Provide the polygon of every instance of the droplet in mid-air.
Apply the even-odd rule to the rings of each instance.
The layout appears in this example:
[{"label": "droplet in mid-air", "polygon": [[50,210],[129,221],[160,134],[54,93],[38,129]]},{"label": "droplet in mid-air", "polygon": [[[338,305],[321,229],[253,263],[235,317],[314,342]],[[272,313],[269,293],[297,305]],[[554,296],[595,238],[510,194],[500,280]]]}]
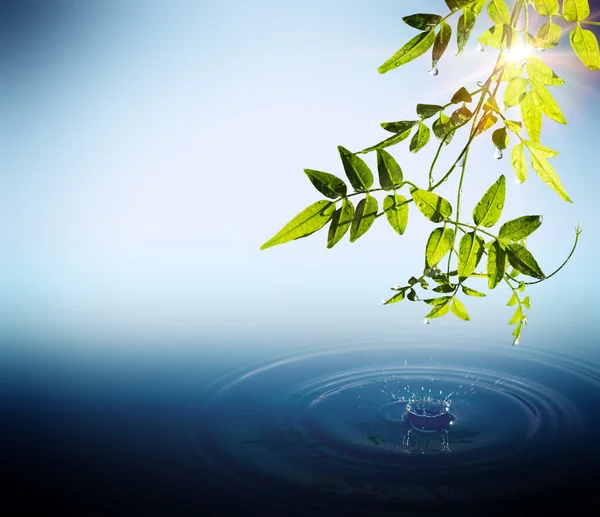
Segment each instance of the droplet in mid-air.
[{"label": "droplet in mid-air", "polygon": [[433,67],[433,68],[429,70],[429,74],[433,76],[437,76],[439,73],[439,71],[437,67]]},{"label": "droplet in mid-air", "polygon": [[478,42],[476,50],[479,52],[484,52],[485,50],[485,46],[480,42]]},{"label": "droplet in mid-air", "polygon": [[499,148],[497,148],[494,154],[494,158],[498,160],[502,159],[503,158],[503,154],[501,149]]},{"label": "droplet in mid-air", "polygon": [[430,319],[428,318],[424,318],[423,324],[424,323],[425,325],[429,325],[430,323]]}]

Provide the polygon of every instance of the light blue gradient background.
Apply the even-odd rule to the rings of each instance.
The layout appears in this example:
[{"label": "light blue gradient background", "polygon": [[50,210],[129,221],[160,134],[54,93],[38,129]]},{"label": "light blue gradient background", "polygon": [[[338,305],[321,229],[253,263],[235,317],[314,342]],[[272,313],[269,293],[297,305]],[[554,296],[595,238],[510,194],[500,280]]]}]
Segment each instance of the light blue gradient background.
[{"label": "light blue gradient background", "polygon": [[[455,57],[455,35],[435,77],[429,76],[427,56],[382,76],[375,69],[415,33],[400,18],[417,11],[446,12],[442,0],[354,2],[131,1],[113,2],[59,2],[62,11],[4,39],[0,73],[0,153],[3,165],[0,180],[0,313],[3,345],[0,354],[103,357],[119,344],[117,357],[146,358],[155,353],[182,357],[186,349],[214,358],[225,351],[273,347],[282,352],[304,343],[417,336],[432,343],[464,339],[510,343],[508,293],[500,288],[485,300],[464,300],[473,320],[468,324],[449,316],[424,327],[425,305],[405,303],[383,308],[380,303],[390,289],[421,270],[424,244],[432,226],[412,206],[407,234],[399,238],[382,219],[356,243],[342,242],[332,250],[325,249],[325,232],[262,252],[258,248],[297,212],[320,197],[301,170],[309,167],[344,175],[335,146],[358,150],[386,137],[379,122],[412,118],[416,103],[444,103],[462,84],[472,90],[491,68],[495,52],[476,53],[474,37],[461,58]],[[579,248],[565,271],[529,291],[533,304],[522,340],[568,348],[582,340],[596,342],[598,274],[598,134],[599,82],[564,45],[545,54],[567,86],[552,89],[570,126],[544,121],[543,143],[561,152],[552,162],[575,204],[564,203],[531,172],[527,183],[515,186],[509,158],[496,162],[489,136],[478,139],[470,158],[461,213],[466,217],[482,193],[502,172],[509,178],[505,217],[543,213],[545,222],[528,243],[546,273],[553,271],[569,252],[578,221],[584,230]],[[435,144],[412,156],[405,142],[391,149],[408,179],[424,185]],[[451,164],[465,137],[458,136],[443,154],[442,165]],[[455,205],[454,180],[442,191]],[[490,24],[484,15],[475,32]]]}]

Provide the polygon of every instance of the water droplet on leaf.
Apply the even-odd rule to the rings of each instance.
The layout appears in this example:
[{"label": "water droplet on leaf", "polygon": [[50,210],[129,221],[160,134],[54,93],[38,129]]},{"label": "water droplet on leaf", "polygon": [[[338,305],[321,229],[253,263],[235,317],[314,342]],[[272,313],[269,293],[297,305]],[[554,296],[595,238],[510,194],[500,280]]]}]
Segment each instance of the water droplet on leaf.
[{"label": "water droplet on leaf", "polygon": [[494,158],[498,160],[502,159],[503,158],[503,154],[501,149],[497,148],[494,154]]},{"label": "water droplet on leaf", "polygon": [[480,41],[477,45],[476,50],[479,52],[483,52],[485,51],[485,47]]},{"label": "water droplet on leaf", "polygon": [[517,338],[514,343],[514,345],[519,345],[519,343],[520,339],[518,338]]},{"label": "water droplet on leaf", "polygon": [[498,203],[500,204],[497,204],[497,209],[500,210],[503,208],[503,204],[502,203]]},{"label": "water droplet on leaf", "polygon": [[464,167],[465,163],[465,156],[463,153],[463,155],[457,163],[456,163],[458,167]]},{"label": "water droplet on leaf", "polygon": [[429,74],[433,76],[437,76],[439,73],[439,71],[437,67],[433,67],[430,71],[429,69]]}]

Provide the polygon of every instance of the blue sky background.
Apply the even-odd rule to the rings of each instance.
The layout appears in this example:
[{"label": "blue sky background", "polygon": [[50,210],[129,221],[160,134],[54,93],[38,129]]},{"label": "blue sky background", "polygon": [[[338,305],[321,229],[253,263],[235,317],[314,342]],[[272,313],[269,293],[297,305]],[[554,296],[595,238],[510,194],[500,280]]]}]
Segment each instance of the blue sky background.
[{"label": "blue sky background", "polygon": [[[73,343],[78,350],[125,342],[134,355],[152,346],[169,352],[181,341],[195,349],[215,350],[220,346],[272,345],[285,350],[292,342],[422,335],[441,342],[449,336],[510,341],[508,293],[500,288],[486,300],[465,300],[473,321],[465,324],[450,315],[426,327],[421,323],[427,307],[408,303],[382,308],[388,290],[422,269],[424,243],[433,226],[413,209],[406,234],[399,238],[382,219],[356,243],[342,242],[331,250],[325,249],[326,232],[262,252],[258,248],[294,215],[321,196],[301,172],[306,167],[344,175],[335,146],[358,150],[385,138],[380,122],[412,118],[417,102],[444,104],[461,85],[473,90],[493,66],[495,51],[475,53],[475,36],[458,59],[454,35],[437,77],[430,76],[427,56],[383,76],[375,70],[416,32],[400,20],[416,11],[447,12],[443,1],[378,2],[171,1],[31,2],[3,6],[0,60],[0,152],[3,164],[0,185],[0,314],[5,352],[28,353],[28,349],[11,347],[15,337],[36,337],[36,348],[50,342]],[[531,172],[527,183],[516,186],[509,159],[495,161],[489,134],[475,144],[466,177],[463,214],[467,214],[489,185],[503,172],[509,178],[505,217],[543,213],[545,223],[528,242],[545,272],[553,271],[568,253],[578,221],[584,230],[579,249],[564,272],[531,290],[532,307],[523,340],[563,339],[564,346],[597,330],[598,191],[598,77],[584,68],[564,43],[543,55],[567,84],[553,90],[570,125],[563,127],[545,119],[541,142],[561,152],[552,162],[575,204],[564,203]],[[424,184],[435,143],[413,156],[405,142],[391,149],[409,180]],[[446,148],[443,164],[453,163],[459,143]],[[454,181],[443,192],[455,204]],[[490,24],[484,15],[475,30],[478,34]]]}]

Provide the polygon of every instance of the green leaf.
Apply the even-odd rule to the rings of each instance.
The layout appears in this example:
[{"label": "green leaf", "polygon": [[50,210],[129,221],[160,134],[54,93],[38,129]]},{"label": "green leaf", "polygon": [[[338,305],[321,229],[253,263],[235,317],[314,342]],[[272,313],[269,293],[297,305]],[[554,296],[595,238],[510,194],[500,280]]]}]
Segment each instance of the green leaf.
[{"label": "green leaf", "polygon": [[523,305],[528,309],[530,309],[531,308],[530,303],[530,297],[528,296],[526,296],[522,302]]},{"label": "green leaf", "polygon": [[352,222],[350,232],[350,242],[354,242],[368,231],[375,221],[378,209],[378,203],[376,198],[367,193],[365,198],[361,199],[358,204]]},{"label": "green leaf", "polygon": [[515,77],[509,81],[505,90],[504,95],[504,103],[507,108],[509,107],[518,105],[521,101],[525,95],[529,80],[521,77]]},{"label": "green leaf", "polygon": [[471,3],[473,3],[473,0],[445,0],[445,2],[448,7],[451,11],[455,11]]},{"label": "green leaf", "polygon": [[460,319],[465,321],[469,321],[471,319],[470,318],[466,309],[462,303],[456,298],[454,298],[452,304],[451,309],[454,314]]},{"label": "green leaf", "polygon": [[443,228],[438,228],[434,229],[430,236],[426,245],[426,267],[435,267],[439,262],[452,248],[454,241],[454,230],[445,227]]},{"label": "green leaf", "polygon": [[507,303],[507,306],[513,306],[519,302],[517,294],[513,292]]},{"label": "green leaf", "polygon": [[317,190],[327,197],[334,199],[345,196],[347,192],[347,187],[343,180],[331,174],[320,171],[308,169],[304,169],[305,174],[306,174],[311,182]]},{"label": "green leaf", "polygon": [[584,20],[590,15],[590,9],[588,0],[563,0],[563,15],[566,21],[572,22],[576,22]]},{"label": "green leaf", "polygon": [[417,104],[416,109],[417,113],[422,119],[426,119],[431,117],[443,110],[443,106],[427,104]]},{"label": "green leaf", "polygon": [[452,104],[457,104],[463,102],[469,103],[472,102],[472,97],[471,95],[465,87],[462,87],[452,96],[451,101]]},{"label": "green leaf", "polygon": [[461,126],[473,117],[473,113],[464,105],[455,110],[452,114],[450,120],[451,124],[455,127]]},{"label": "green leaf", "polygon": [[386,122],[381,122],[381,127],[387,131],[394,133],[405,133],[406,131],[410,131],[413,127],[419,123],[418,119],[417,121],[408,121]]},{"label": "green leaf", "polygon": [[517,77],[522,77],[523,73],[523,68],[520,62],[508,62],[505,66],[502,74],[501,75],[501,82],[508,82],[513,79]]},{"label": "green leaf", "polygon": [[401,302],[405,297],[405,293],[404,291],[400,291],[387,300],[386,300],[382,303],[385,305]]},{"label": "green leaf", "polygon": [[345,172],[351,184],[356,191],[364,191],[370,189],[373,183],[373,176],[367,164],[360,158],[341,146],[338,146],[338,150],[342,161]]},{"label": "green leaf", "polygon": [[389,59],[382,65],[378,68],[378,72],[382,74],[394,69],[411,61],[417,58],[426,52],[433,45],[435,38],[435,31],[431,30],[430,31],[421,33],[410,40]]},{"label": "green leaf", "polygon": [[506,246],[508,260],[512,267],[524,274],[542,280],[546,278],[533,256],[523,245],[517,243],[513,243]]},{"label": "green leaf", "polygon": [[487,295],[483,293],[468,287],[464,285],[461,286],[461,287],[464,294],[474,297],[484,297]]},{"label": "green leaf", "polygon": [[434,292],[441,293],[447,293],[454,292],[455,288],[455,286],[448,284],[443,284],[433,289]]},{"label": "green leaf", "polygon": [[408,221],[408,204],[406,198],[401,195],[396,194],[393,196],[391,195],[385,196],[383,205],[385,214],[388,221],[392,227],[399,235],[403,235]]},{"label": "green leaf", "polygon": [[462,52],[468,41],[475,24],[477,16],[473,11],[468,9],[464,9],[462,14],[459,19],[457,23],[457,44],[458,50],[456,55],[460,55]]},{"label": "green leaf", "polygon": [[496,116],[492,112],[488,112],[483,115],[478,124],[475,130],[474,137],[484,132],[495,125],[498,120]]},{"label": "green leaf", "polygon": [[283,244],[296,239],[307,236],[321,229],[333,216],[335,209],[335,203],[324,200],[320,200],[306,208],[285,225],[278,233],[262,245],[260,249],[263,250],[279,244]]},{"label": "green leaf", "polygon": [[515,312],[509,322],[509,324],[515,324],[519,322],[523,319],[524,316],[521,305],[520,305],[516,308]]},{"label": "green leaf", "polygon": [[571,46],[576,54],[585,66],[586,66],[591,70],[596,70],[600,69],[600,52],[597,38],[596,37],[593,32],[582,28],[578,25],[570,32],[570,40]]},{"label": "green leaf", "polygon": [[378,148],[377,153],[377,164],[379,181],[382,188],[387,191],[392,190],[401,185],[403,180],[403,174],[399,164],[397,162],[387,151]]},{"label": "green leaf", "polygon": [[495,183],[489,188],[475,207],[473,213],[473,219],[476,226],[483,226],[488,228],[494,226],[500,218],[504,206],[506,189],[506,183],[504,175],[501,175]]},{"label": "green leaf", "polygon": [[532,83],[532,87],[534,94],[533,98],[535,103],[544,114],[549,118],[561,124],[568,124],[562,113],[558,105],[548,90],[541,84]]},{"label": "green leaf", "polygon": [[493,23],[498,24],[511,24],[511,14],[510,9],[503,0],[491,0],[488,6],[488,14]]},{"label": "green leaf", "polygon": [[561,27],[550,20],[539,27],[536,35],[538,39],[546,42],[550,46],[554,46],[558,45],[562,32]]},{"label": "green leaf", "polygon": [[449,144],[452,139],[455,129],[452,120],[447,116],[444,113],[440,112],[439,117],[432,125],[432,129],[434,134],[438,140],[444,140],[445,145]]},{"label": "green leaf", "polygon": [[516,175],[517,180],[521,183],[525,181],[527,177],[528,171],[527,163],[524,152],[524,144],[520,143],[514,147],[511,153],[511,162]]},{"label": "green leaf", "polygon": [[405,130],[405,132],[396,134],[370,147],[363,149],[356,154],[365,154],[371,152],[375,150],[382,149],[393,146],[402,141],[406,139],[411,133],[412,129]]},{"label": "green leaf", "polygon": [[354,217],[354,207],[352,203],[348,198],[344,198],[342,202],[342,206],[336,210],[332,218],[328,233],[327,248],[331,248],[341,240],[349,229]]},{"label": "green leaf", "polygon": [[555,86],[564,84],[564,80],[562,79],[549,67],[545,63],[539,59],[534,57],[528,57],[526,61],[526,70],[530,81],[542,84]]},{"label": "green leaf", "polygon": [[539,143],[542,124],[542,113],[538,106],[534,103],[532,92],[527,92],[523,97],[520,103],[522,117],[524,125],[531,140]]},{"label": "green leaf", "polygon": [[494,48],[503,49],[509,48],[513,37],[514,31],[510,24],[500,23],[490,28],[479,37],[479,41],[483,44]]},{"label": "green leaf", "polygon": [[542,217],[538,215],[525,215],[509,221],[505,223],[500,227],[499,234],[499,238],[505,240],[518,241],[527,237],[540,227],[542,223]]},{"label": "green leaf", "polygon": [[417,13],[417,14],[410,15],[402,18],[405,23],[410,26],[419,30],[429,30],[435,28],[439,24],[442,19],[442,16],[434,14]]},{"label": "green leaf", "polygon": [[409,146],[409,150],[413,153],[417,153],[421,149],[429,142],[430,138],[430,128],[423,123],[420,123],[417,131],[412,138]]},{"label": "green leaf", "polygon": [[440,29],[435,39],[433,47],[432,56],[432,67],[436,66],[447,48],[452,34],[452,30],[450,26],[446,22],[442,22]]},{"label": "green leaf", "polygon": [[413,302],[417,302],[420,301],[415,290],[414,289],[410,289],[407,296],[408,299]]},{"label": "green leaf", "polygon": [[510,140],[507,132],[506,127],[502,127],[495,130],[492,134],[492,141],[495,146],[499,149],[503,150],[507,148],[509,144]]},{"label": "green leaf", "polygon": [[544,156],[543,153],[526,141],[525,144],[530,151],[531,164],[533,169],[540,178],[565,201],[572,202],[564,188],[557,173]]},{"label": "green leaf", "polygon": [[558,0],[533,0],[534,7],[538,13],[542,16],[551,16],[559,14],[559,7]]},{"label": "green leaf", "polygon": [[465,234],[464,234],[460,241],[459,247],[458,266],[458,272],[459,278],[467,278],[472,274],[480,261],[484,251],[484,242],[482,238],[475,234],[475,232],[470,232]]},{"label": "green leaf", "polygon": [[441,222],[452,214],[452,208],[449,202],[445,199],[432,192],[419,189],[413,189],[411,193],[417,206],[426,218],[435,223]]},{"label": "green leaf", "polygon": [[444,297],[444,301],[438,304],[434,305],[434,308],[424,317],[431,319],[444,316],[446,314],[447,314],[450,308],[450,303],[451,297]]},{"label": "green leaf", "polygon": [[505,251],[497,240],[493,242],[488,251],[487,267],[488,283],[488,289],[494,289],[502,280],[506,271],[507,259]]}]

